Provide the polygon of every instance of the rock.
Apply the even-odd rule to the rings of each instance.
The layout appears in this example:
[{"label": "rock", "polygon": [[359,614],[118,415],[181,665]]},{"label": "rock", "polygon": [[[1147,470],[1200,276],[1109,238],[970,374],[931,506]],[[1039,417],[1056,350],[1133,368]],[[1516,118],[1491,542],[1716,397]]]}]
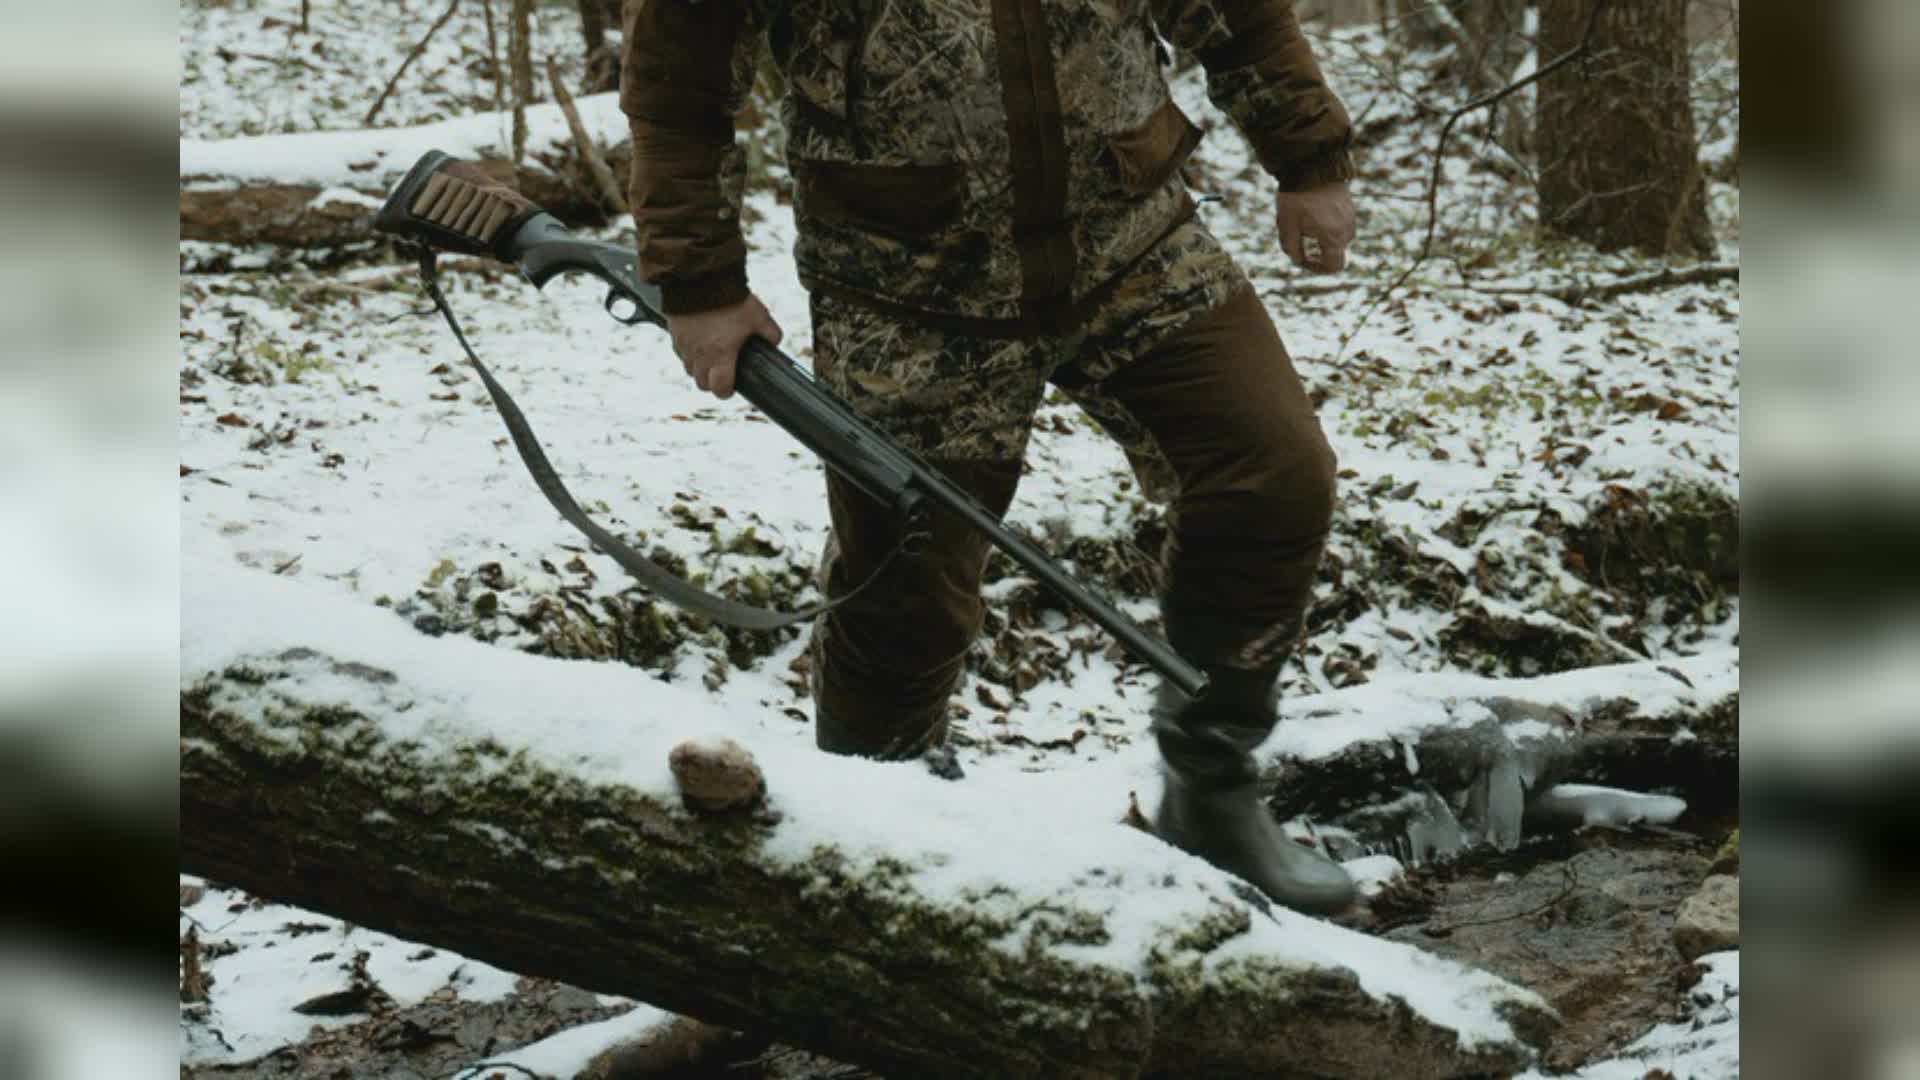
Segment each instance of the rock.
[{"label": "rock", "polygon": [[1676,915],[1673,933],[1675,946],[1686,959],[1693,960],[1707,953],[1737,948],[1739,941],[1739,882],[1736,876],[1716,874],[1708,877],[1697,892],[1682,903]]},{"label": "rock", "polygon": [[751,753],[732,739],[720,739],[688,740],[674,746],[669,755],[670,768],[688,805],[697,810],[719,812],[747,807],[760,799],[765,789],[764,778]]}]

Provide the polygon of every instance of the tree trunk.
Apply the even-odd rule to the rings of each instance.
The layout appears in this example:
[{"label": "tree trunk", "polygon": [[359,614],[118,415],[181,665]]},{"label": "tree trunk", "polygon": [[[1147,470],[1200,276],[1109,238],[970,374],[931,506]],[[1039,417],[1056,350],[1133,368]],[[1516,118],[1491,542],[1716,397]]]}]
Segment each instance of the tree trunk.
[{"label": "tree trunk", "polygon": [[509,24],[509,64],[514,113],[512,136],[512,161],[518,166],[524,159],[528,131],[524,110],[532,103],[534,86],[531,54],[532,0],[511,0]]},{"label": "tree trunk", "polygon": [[[666,766],[686,717],[634,714],[645,700],[670,713],[679,699],[643,672],[567,664],[455,640],[422,638],[379,610],[332,597],[305,596],[271,576],[212,568],[195,575],[183,611],[221,604],[222,619],[198,618],[182,635],[180,869],[516,971],[647,1001],[685,1015],[758,1033],[895,1075],[962,1077],[1268,1075],[1439,1077],[1517,1072],[1557,1022],[1532,994],[1413,949],[1248,903],[1227,878],[1114,821],[1063,813],[1059,794],[974,793],[896,766],[829,758],[743,724],[737,733],[759,759],[768,794],[758,809],[718,817],[689,811]],[[270,611],[277,627],[309,626],[330,650],[290,647],[279,629],[237,634],[249,611]],[[919,814],[893,813],[877,799],[909,799]]]},{"label": "tree trunk", "polygon": [[[1652,254],[1684,252],[1706,255],[1714,251],[1690,101],[1690,65],[1686,32],[1687,0],[1614,0],[1599,20],[1588,59],[1540,85],[1536,136],[1541,222],[1549,230],[1610,251],[1631,247]],[[1551,57],[1577,45],[1585,32],[1594,0],[1541,0],[1540,55]]]},{"label": "tree trunk", "polygon": [[605,46],[606,10],[601,0],[578,0],[577,5],[581,16],[583,40],[585,56],[589,59]]},{"label": "tree trunk", "polygon": [[606,41],[605,35],[610,19],[618,20],[621,14],[619,5],[609,0],[577,0],[582,26],[585,92],[594,93],[617,89],[619,58]]},{"label": "tree trunk", "polygon": [[489,68],[493,82],[493,108],[495,112],[505,111],[504,96],[505,74],[500,53],[495,19],[493,12],[493,0],[481,0],[488,53]]}]

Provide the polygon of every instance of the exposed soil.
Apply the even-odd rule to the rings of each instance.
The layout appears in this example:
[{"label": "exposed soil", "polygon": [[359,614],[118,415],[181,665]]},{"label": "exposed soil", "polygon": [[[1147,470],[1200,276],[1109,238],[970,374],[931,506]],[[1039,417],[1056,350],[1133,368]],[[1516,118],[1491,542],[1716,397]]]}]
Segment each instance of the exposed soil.
[{"label": "exposed soil", "polygon": [[1495,973],[1541,993],[1565,1020],[1542,1065],[1552,1070],[1570,1068],[1619,1048],[1679,1012],[1690,964],[1676,951],[1671,937],[1675,912],[1705,876],[1719,837],[1670,831],[1623,834],[1597,830],[1588,833],[1545,838],[1508,853],[1483,851],[1446,864],[1415,871],[1376,906],[1377,933]]}]

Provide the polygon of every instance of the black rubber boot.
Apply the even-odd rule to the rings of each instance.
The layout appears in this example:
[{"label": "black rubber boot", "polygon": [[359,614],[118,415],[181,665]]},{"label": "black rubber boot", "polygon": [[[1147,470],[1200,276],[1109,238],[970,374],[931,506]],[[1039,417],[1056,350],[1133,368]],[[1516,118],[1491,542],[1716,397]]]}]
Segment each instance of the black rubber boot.
[{"label": "black rubber boot", "polygon": [[1270,732],[1276,718],[1274,673],[1225,670],[1208,672],[1214,681],[1207,694],[1196,702],[1168,686],[1155,707],[1153,726],[1166,767],[1166,793],[1152,824],[1163,839],[1245,880],[1279,904],[1303,913],[1331,915],[1350,907],[1358,893],[1351,879],[1336,861],[1287,837],[1258,796],[1258,769],[1251,752]]}]

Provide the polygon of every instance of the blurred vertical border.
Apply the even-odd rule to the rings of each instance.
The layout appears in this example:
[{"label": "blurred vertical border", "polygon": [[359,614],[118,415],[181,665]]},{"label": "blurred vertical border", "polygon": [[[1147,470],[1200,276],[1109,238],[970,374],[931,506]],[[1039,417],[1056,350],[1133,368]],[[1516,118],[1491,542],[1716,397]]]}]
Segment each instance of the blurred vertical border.
[{"label": "blurred vertical border", "polygon": [[1745,578],[1743,585],[1743,1066],[1753,1077],[1920,1077],[1920,884],[1914,844],[1920,824],[1920,6],[1909,0],[1842,0],[1816,5],[1763,0],[1747,4],[1743,34],[1743,419]]},{"label": "blurred vertical border", "polygon": [[0,1076],[24,1079],[177,1075],[177,1014],[173,1006],[177,713],[177,466],[173,434],[177,300],[177,49],[175,8],[145,2],[34,4],[0,5],[0,882]]}]

